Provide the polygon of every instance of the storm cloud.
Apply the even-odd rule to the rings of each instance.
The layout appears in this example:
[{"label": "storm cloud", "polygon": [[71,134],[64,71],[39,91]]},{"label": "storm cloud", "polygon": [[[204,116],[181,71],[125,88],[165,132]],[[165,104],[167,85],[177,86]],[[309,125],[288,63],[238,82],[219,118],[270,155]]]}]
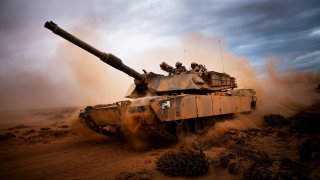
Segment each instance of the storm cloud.
[{"label": "storm cloud", "polygon": [[[105,92],[107,94],[94,99],[101,98],[101,102],[111,102],[124,96],[127,87],[132,82],[130,78],[102,64],[93,65],[96,59],[76,48],[69,46],[67,42],[53,34],[43,27],[45,21],[52,20],[60,26],[103,51],[111,52],[121,58],[128,65],[137,70],[145,69],[162,74],[158,66],[159,62],[165,60],[172,63],[178,60],[188,63],[193,60],[187,58],[194,57],[192,49],[184,49],[193,43],[188,37],[199,36],[212,44],[205,47],[209,51],[215,52],[214,57],[207,57],[220,62],[218,41],[221,40],[223,49],[241,57],[248,59],[250,64],[258,69],[258,74],[265,73],[264,65],[270,57],[278,59],[280,69],[295,69],[316,72],[320,72],[320,3],[316,0],[305,1],[273,0],[256,1],[252,0],[236,1],[201,1],[191,0],[183,1],[155,0],[145,1],[87,0],[69,1],[58,0],[50,1],[32,0],[28,1],[18,0],[1,0],[0,5],[0,84],[0,92],[1,108],[17,107],[26,108],[67,105],[82,105],[89,102],[78,99],[85,95]],[[99,76],[107,76],[120,77],[117,89],[109,90],[114,79],[100,79],[84,93],[79,93],[79,88],[83,88],[84,84],[79,84],[79,75],[91,79],[97,78],[85,65],[79,65],[80,62],[90,64],[87,66],[97,70]],[[79,62],[70,58],[75,57]],[[31,101],[39,103],[34,105]]]}]

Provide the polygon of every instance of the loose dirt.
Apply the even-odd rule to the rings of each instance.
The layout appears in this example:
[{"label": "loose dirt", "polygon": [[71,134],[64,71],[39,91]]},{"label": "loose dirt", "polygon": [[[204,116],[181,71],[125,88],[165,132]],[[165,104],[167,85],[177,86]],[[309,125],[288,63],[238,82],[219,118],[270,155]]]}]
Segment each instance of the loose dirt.
[{"label": "loose dirt", "polygon": [[179,175],[178,177],[166,176],[157,170],[157,161],[165,154],[170,151],[175,151],[182,148],[188,149],[188,142],[196,143],[201,146],[209,164],[208,173],[194,178],[201,179],[269,179],[275,178],[282,179],[293,178],[300,179],[311,178],[315,179],[320,178],[320,137],[319,132],[320,102],[289,118],[285,118],[280,115],[270,115],[261,120],[263,125],[259,127],[244,129],[229,129],[221,134],[212,136],[208,133],[197,137],[193,136],[179,144],[154,148],[150,147],[144,150],[135,150],[125,141],[107,137],[77,128],[69,120],[78,114],[78,108],[68,108],[37,110],[21,112],[5,112],[0,115],[0,179],[188,179]]}]

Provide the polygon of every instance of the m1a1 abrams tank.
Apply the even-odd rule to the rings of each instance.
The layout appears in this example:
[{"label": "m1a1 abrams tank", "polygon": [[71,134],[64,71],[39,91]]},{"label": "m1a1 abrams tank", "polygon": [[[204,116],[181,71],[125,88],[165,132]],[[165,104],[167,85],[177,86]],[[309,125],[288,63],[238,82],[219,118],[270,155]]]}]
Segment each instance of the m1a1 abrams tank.
[{"label": "m1a1 abrams tank", "polygon": [[45,27],[49,29],[54,33],[58,35],[98,57],[102,61],[134,78],[134,83],[129,89],[126,96],[129,100],[116,102],[112,104],[89,106],[82,110],[79,115],[79,119],[83,122],[91,129],[96,132],[110,136],[125,135],[134,135],[142,139],[150,139],[157,138],[168,141],[176,141],[182,136],[189,132],[200,133],[208,126],[214,125],[215,121],[234,114],[248,112],[252,111],[255,107],[257,99],[255,96],[255,91],[251,89],[235,89],[237,86],[235,78],[224,73],[220,73],[213,71],[209,71],[202,65],[192,63],[189,72],[179,61],[174,68],[163,62],[160,66],[162,70],[168,72],[168,75],[157,74],[150,72],[139,73],[122,63],[122,61],[112,54],[104,53],[96,49],[60,28],[56,24],[52,22],[45,22]]}]

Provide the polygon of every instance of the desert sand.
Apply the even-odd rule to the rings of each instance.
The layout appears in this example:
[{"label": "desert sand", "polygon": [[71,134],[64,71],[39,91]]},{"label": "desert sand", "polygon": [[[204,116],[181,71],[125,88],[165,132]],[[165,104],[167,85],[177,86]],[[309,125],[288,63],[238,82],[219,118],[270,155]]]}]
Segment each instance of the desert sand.
[{"label": "desert sand", "polygon": [[2,112],[0,118],[0,179],[188,179],[188,177],[174,177],[166,176],[157,170],[156,163],[157,159],[167,151],[187,147],[190,141],[202,144],[210,165],[208,173],[194,178],[199,179],[250,179],[277,178],[281,179],[292,178],[311,178],[315,179],[320,177],[319,121],[320,108],[318,104],[299,113],[295,116],[286,119],[281,116],[273,115],[266,117],[260,127],[240,129],[228,129],[221,134],[212,133],[215,129],[210,129],[208,133],[197,137],[191,136],[177,144],[155,147],[151,146],[143,150],[134,149],[129,142],[96,134],[75,123],[79,108],[66,108],[46,109],[12,112]]}]

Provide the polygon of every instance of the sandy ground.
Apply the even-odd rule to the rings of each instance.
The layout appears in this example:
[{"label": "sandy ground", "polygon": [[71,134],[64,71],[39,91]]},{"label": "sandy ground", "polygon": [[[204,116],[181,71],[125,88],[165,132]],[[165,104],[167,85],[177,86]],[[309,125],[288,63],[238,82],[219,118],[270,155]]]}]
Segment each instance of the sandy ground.
[{"label": "sandy ground", "polygon": [[0,179],[112,179],[132,176],[130,173],[138,174],[138,180],[140,177],[155,177],[162,176],[155,169],[154,161],[165,149],[139,151],[135,150],[127,143],[123,141],[88,132],[84,129],[77,127],[70,127],[69,120],[74,118],[73,116],[78,113],[78,109],[72,108],[67,109],[60,109],[38,110],[16,113],[7,113],[2,115],[1,119],[0,166]]},{"label": "sandy ground", "polygon": [[254,128],[243,130],[231,129],[218,136],[211,136],[207,134],[199,137],[191,137],[182,143],[165,147],[152,149],[151,147],[143,151],[134,150],[127,142],[91,133],[70,122],[77,115],[79,110],[75,108],[48,109],[18,112],[2,112],[0,118],[0,179],[189,179],[184,177],[168,177],[156,170],[156,160],[167,151],[187,146],[187,141],[194,141],[203,144],[210,166],[208,173],[194,179],[261,179],[266,178],[291,179],[309,178],[320,179],[320,169],[319,126],[313,129],[318,123],[314,124],[315,119],[319,120],[319,104],[291,118],[285,119],[280,116],[271,116],[265,119],[265,125],[259,128]]}]

